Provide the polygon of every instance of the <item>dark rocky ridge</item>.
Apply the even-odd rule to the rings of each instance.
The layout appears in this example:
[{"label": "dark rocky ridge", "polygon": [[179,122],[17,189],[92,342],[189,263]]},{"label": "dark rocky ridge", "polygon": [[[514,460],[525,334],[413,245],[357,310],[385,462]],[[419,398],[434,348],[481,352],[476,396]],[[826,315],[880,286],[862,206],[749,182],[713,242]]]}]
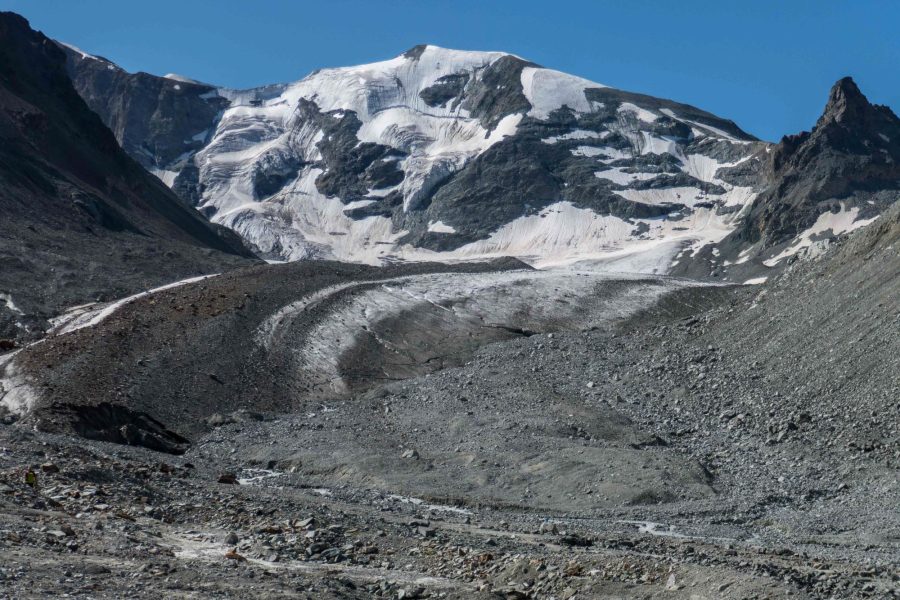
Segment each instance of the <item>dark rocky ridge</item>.
[{"label": "dark rocky ridge", "polygon": [[403,152],[380,144],[360,142],[356,134],[362,125],[355,113],[347,112],[338,120],[321,113],[315,103],[300,99],[297,111],[303,122],[312,121],[322,128],[324,139],[317,145],[322,157],[323,172],[316,180],[316,187],[325,195],[339,197],[346,203],[364,198],[370,188],[385,188],[399,184],[404,178],[403,172],[397,168],[396,160],[405,156]]},{"label": "dark rocky ridge", "polygon": [[[718,244],[705,247],[693,261],[682,262],[673,270],[677,275],[728,277],[737,281],[776,273],[795,258],[783,259],[772,267],[762,264],[794,243],[798,235],[810,227],[824,213],[836,213],[856,209],[856,220],[870,219],[886,211],[900,199],[900,120],[889,107],[870,104],[852,79],[848,77],[840,80],[832,87],[824,110],[812,131],[786,136],[767,153],[759,153],[756,160],[746,162],[727,173],[727,177],[758,181],[763,190],[752,204],[736,230]],[[835,231],[824,231],[813,239],[826,245],[836,238]]]},{"label": "dark rocky ridge", "polygon": [[0,201],[4,218],[0,222],[0,291],[13,297],[0,306],[0,337],[38,336],[46,318],[71,305],[120,296],[199,273],[219,271],[248,263],[251,256],[234,233],[211,224],[181,203],[174,194],[124,153],[110,132],[75,91],[66,71],[66,56],[53,41],[30,29],[26,20],[9,12],[0,15]]},{"label": "dark rocky ridge", "polygon": [[526,67],[534,67],[538,65],[507,54],[485,68],[481,78],[478,82],[470,85],[465,89],[466,97],[462,103],[463,107],[471,111],[473,115],[479,118],[487,130],[492,130],[501,119],[508,115],[526,111],[532,108],[521,88],[521,72]]},{"label": "dark rocky ridge", "polygon": [[838,209],[842,203],[847,207],[860,207],[858,218],[866,218],[878,213],[900,197],[900,120],[888,106],[871,105],[850,77],[838,81],[833,87],[823,113],[812,131],[786,137],[772,150],[770,162],[770,188],[756,200],[742,228],[733,235],[749,243],[761,242],[767,247],[779,244],[809,227],[823,211]]},{"label": "dark rocky ridge", "polygon": [[66,53],[66,66],[74,86],[91,109],[99,115],[128,154],[146,168],[166,169],[204,146],[220,112],[228,107],[229,101],[219,95],[214,87],[188,81],[156,76],[143,72],[129,73],[102,57],[85,56],[73,48],[60,44],[61,49]]}]

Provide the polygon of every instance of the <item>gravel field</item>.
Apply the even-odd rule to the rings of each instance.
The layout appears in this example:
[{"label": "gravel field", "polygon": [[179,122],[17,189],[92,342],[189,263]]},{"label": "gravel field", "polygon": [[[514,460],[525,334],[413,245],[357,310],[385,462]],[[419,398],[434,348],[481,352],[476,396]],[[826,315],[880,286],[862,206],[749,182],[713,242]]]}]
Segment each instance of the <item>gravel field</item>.
[{"label": "gravel field", "polygon": [[833,247],[823,256],[796,260],[784,275],[763,286],[709,286],[683,280],[526,269],[516,262],[476,266],[400,265],[384,269],[326,263],[258,267],[157,292],[122,305],[94,324],[49,338],[6,359],[6,387],[11,365],[33,396],[27,415],[6,414],[0,430],[0,501],[2,509],[0,586],[9,597],[127,597],[492,598],[886,598],[900,595],[900,526],[898,470],[898,210]]}]

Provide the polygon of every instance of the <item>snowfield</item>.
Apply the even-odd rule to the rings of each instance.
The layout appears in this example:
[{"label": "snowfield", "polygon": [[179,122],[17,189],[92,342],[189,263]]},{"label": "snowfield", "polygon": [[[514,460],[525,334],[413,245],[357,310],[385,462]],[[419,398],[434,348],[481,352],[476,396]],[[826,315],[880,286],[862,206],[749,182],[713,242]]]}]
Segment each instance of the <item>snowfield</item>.
[{"label": "snowfield", "polygon": [[[615,101],[611,108],[588,97],[610,88],[586,79],[534,66],[506,53],[458,51],[426,45],[386,61],[352,67],[322,69],[297,82],[243,91],[220,89],[214,92],[231,103],[214,126],[193,137],[207,144],[194,155],[154,171],[168,185],[174,184],[184,164],[193,163],[199,173],[200,209],[214,221],[238,232],[268,258],[288,261],[317,258],[376,264],[401,260],[472,260],[512,254],[538,266],[651,252],[646,263],[658,272],[682,248],[718,241],[733,229],[737,211],[720,212],[708,206],[746,208],[757,195],[752,188],[733,186],[716,177],[719,170],[731,168],[750,158],[751,152],[736,136],[679,115],[675,110],[633,101]],[[523,120],[545,121],[562,108],[583,116],[610,109],[617,119],[601,131],[572,125],[568,130],[538,138],[549,147],[564,145],[570,156],[596,161],[595,178],[614,186],[613,193],[630,202],[658,207],[672,204],[674,221],[630,219],[574,206],[561,198],[537,212],[524,209],[521,216],[496,224],[482,239],[447,250],[426,249],[403,240],[412,233],[403,220],[375,208],[380,203],[399,196],[401,215],[428,209],[429,194],[499,143],[522,135]],[[397,151],[378,164],[395,164],[403,177],[386,185],[371,185],[364,197],[343,198],[327,193],[322,177],[348,177],[323,149],[342,135],[355,119],[355,147],[342,148],[343,155],[368,144]],[[474,109],[486,72],[503,60],[522,63],[516,84],[530,107],[495,116],[490,122]],[[670,155],[686,176],[725,188],[725,194],[708,194],[698,187],[673,184],[637,189],[636,184],[655,181],[662,172],[638,157],[661,159]],[[425,219],[420,230],[433,235],[466,234],[450,216]],[[740,158],[726,162],[715,156],[716,144],[739,142]],[[673,121],[692,132],[684,139],[657,132]],[[261,173],[278,182],[260,192]],[[496,86],[501,99],[514,91],[504,83]],[[534,200],[524,196],[518,200],[526,207]],[[372,207],[372,214],[357,212]]]}]

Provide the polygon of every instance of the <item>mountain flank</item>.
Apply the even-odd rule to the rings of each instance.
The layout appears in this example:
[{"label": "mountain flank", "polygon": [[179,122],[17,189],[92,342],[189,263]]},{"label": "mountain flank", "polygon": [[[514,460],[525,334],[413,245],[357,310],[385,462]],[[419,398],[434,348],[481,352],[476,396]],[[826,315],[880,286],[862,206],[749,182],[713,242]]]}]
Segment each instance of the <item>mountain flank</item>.
[{"label": "mountain flank", "polygon": [[28,337],[40,334],[48,318],[73,305],[118,297],[193,275],[216,272],[251,263],[255,259],[234,233],[212,224],[180,200],[158,179],[148,173],[122,150],[113,135],[76,92],[66,72],[66,56],[53,41],[30,29],[26,20],[12,13],[0,13],[0,207],[3,213],[0,228],[0,337]]}]

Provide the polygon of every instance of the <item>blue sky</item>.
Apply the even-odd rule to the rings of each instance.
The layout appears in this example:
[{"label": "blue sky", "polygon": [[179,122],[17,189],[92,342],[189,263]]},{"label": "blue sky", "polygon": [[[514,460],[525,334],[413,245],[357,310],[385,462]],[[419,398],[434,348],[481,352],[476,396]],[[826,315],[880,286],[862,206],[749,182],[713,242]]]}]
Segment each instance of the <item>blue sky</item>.
[{"label": "blue sky", "polygon": [[173,72],[224,86],[245,87],[299,79],[316,68],[356,64],[388,58],[422,42],[463,49],[508,51],[538,63],[612,86],[686,102],[733,120],[750,133],[769,140],[813,126],[834,80],[851,74],[870,99],[900,111],[900,2],[871,0],[846,1],[768,0],[595,1],[343,0],[317,2],[294,0],[156,0],[149,2],[126,0],[0,0],[0,8],[21,13],[47,35],[109,58],[129,70],[162,74]]}]

